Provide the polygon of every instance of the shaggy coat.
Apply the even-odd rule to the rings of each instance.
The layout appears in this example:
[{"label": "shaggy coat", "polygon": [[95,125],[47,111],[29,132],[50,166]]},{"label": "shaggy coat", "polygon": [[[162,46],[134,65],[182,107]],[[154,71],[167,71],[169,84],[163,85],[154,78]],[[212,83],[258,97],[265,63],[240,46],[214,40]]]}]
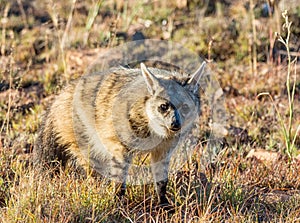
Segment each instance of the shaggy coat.
[{"label": "shaggy coat", "polygon": [[166,189],[170,157],[181,135],[185,132],[198,116],[200,108],[199,91],[199,80],[204,70],[205,63],[189,78],[183,79],[176,78],[177,74],[164,70],[152,68],[148,68],[142,63],[140,69],[132,69],[118,68],[109,70],[105,73],[88,75],[70,84],[56,99],[45,115],[35,144],[35,162],[49,166],[58,161],[64,166],[71,160],[76,161],[76,165],[86,168],[91,167],[100,174],[122,183],[120,194],[125,192],[126,179],[131,160],[136,153],[144,152],[151,154],[151,168],[160,203],[167,204]]}]

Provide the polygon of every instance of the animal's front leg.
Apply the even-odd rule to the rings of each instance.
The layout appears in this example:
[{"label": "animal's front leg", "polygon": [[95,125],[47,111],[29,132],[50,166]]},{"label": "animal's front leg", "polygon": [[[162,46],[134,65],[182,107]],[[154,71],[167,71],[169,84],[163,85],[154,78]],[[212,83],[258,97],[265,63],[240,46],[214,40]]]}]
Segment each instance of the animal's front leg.
[{"label": "animal's front leg", "polygon": [[124,195],[125,195],[126,189],[126,180],[131,159],[130,157],[126,157],[121,159],[113,158],[112,162],[111,175],[112,179],[116,182],[116,188],[117,194],[120,198],[121,197]]},{"label": "animal's front leg", "polygon": [[117,191],[117,195],[120,199],[121,198],[125,195],[126,189],[126,181],[125,181],[121,183],[117,183],[116,186],[115,190]]},{"label": "animal's front leg", "polygon": [[166,197],[166,189],[168,181],[168,172],[170,159],[168,154],[167,153],[163,153],[160,151],[155,151],[151,153],[151,167],[154,180],[155,184],[155,188],[158,195],[160,205],[169,205],[169,203]]}]

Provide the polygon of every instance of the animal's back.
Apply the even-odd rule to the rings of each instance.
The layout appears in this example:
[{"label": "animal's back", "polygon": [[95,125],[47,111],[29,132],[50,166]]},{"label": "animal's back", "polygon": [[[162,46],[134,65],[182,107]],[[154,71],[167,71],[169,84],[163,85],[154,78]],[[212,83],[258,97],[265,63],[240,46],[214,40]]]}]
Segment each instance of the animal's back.
[{"label": "animal's back", "polygon": [[[118,154],[118,150],[123,150],[124,145],[120,142],[118,133],[115,128],[121,127],[117,131],[128,131],[125,122],[128,118],[128,110],[131,103],[148,95],[147,88],[139,69],[130,69],[118,68],[102,73],[97,73],[85,76],[69,84],[55,99],[53,103],[44,116],[36,142],[35,147],[35,158],[36,162],[42,161],[50,166],[52,162],[61,161],[64,166],[70,157],[75,157],[79,165],[86,167],[91,164],[98,166],[99,161],[107,162],[111,157],[111,153]],[[127,93],[128,98],[120,100],[123,92]]]}]

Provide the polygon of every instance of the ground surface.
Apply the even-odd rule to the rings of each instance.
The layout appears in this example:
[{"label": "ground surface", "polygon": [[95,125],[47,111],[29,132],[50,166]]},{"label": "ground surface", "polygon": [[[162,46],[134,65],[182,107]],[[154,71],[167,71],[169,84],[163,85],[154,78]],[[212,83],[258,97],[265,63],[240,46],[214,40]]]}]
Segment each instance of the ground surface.
[{"label": "ground surface", "polygon": [[[0,198],[1,222],[300,222],[300,139],[299,135],[300,115],[300,86],[299,63],[300,9],[294,1],[281,1],[279,5],[271,5],[273,13],[268,13],[266,1],[227,1],[223,0],[215,1],[99,1],[93,0],[55,1],[1,0],[0,5],[1,28],[0,121]],[[171,40],[179,43],[207,60],[225,94],[226,122],[223,131],[224,138],[218,139],[223,150],[216,164],[203,169],[200,161],[201,153],[206,149],[209,132],[209,110],[204,103],[200,125],[203,131],[198,135],[200,141],[191,160],[178,172],[170,177],[168,198],[175,207],[172,213],[155,207],[156,202],[152,185],[138,186],[129,186],[126,197],[122,200],[115,199],[111,183],[91,177],[78,176],[69,169],[54,177],[47,172],[40,174],[30,166],[33,146],[42,115],[57,93],[71,80],[81,76],[97,57],[113,47],[125,42],[145,38]],[[275,31],[286,39],[288,31],[282,26],[285,22],[280,13],[284,8],[288,9],[289,19],[292,23],[289,47],[292,53],[292,60],[298,59],[298,64],[291,62],[290,85],[290,101],[287,86],[288,65],[287,50],[276,39]],[[294,99],[293,108],[288,103]]]}]

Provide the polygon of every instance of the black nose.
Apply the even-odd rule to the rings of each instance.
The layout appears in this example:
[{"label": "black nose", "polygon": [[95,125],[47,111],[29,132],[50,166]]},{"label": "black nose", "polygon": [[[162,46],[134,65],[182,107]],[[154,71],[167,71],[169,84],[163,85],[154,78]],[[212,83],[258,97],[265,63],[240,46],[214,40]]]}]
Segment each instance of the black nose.
[{"label": "black nose", "polygon": [[176,131],[180,129],[181,128],[181,124],[177,121],[176,122],[172,122],[171,126],[171,130]]},{"label": "black nose", "polygon": [[181,127],[181,122],[179,114],[176,112],[172,119],[171,128],[171,130],[176,131],[178,131]]}]

